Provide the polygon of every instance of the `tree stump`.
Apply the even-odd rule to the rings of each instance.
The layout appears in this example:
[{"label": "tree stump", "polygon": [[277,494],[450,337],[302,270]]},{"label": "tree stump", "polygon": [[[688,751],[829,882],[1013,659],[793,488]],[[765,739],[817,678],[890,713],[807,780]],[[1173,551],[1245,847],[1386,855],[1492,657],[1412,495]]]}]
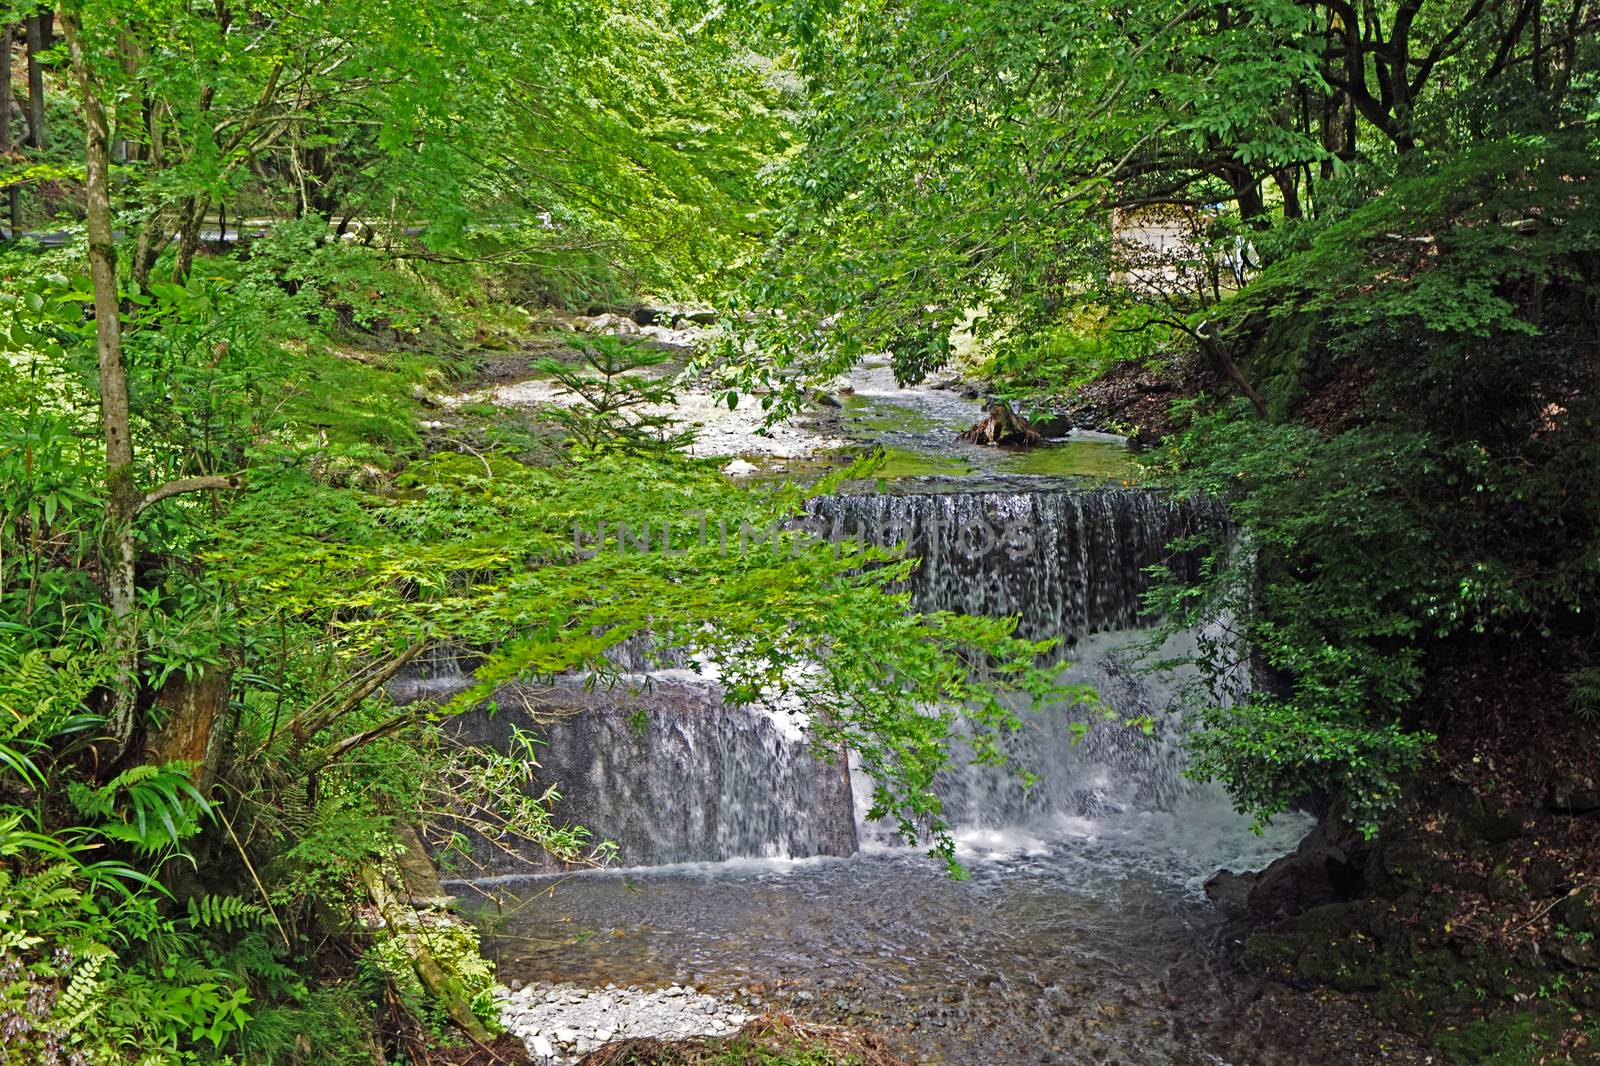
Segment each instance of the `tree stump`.
[{"label": "tree stump", "polygon": [[960,439],[970,443],[993,446],[1028,446],[1040,443],[1043,439],[1026,418],[1014,412],[1006,402],[1000,401],[988,405],[984,418],[960,435]]}]

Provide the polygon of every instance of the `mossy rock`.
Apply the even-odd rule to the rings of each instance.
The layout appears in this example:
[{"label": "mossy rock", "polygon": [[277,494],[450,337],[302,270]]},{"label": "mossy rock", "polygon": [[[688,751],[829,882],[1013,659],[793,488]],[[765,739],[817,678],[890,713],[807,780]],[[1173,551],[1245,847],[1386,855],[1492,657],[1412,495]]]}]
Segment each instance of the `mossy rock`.
[{"label": "mossy rock", "polygon": [[1276,976],[1287,976],[1293,973],[1301,951],[1300,941],[1292,935],[1268,933],[1257,933],[1246,940],[1244,952],[1245,962],[1251,967]]},{"label": "mossy rock", "polygon": [[1557,903],[1552,911],[1554,919],[1573,933],[1600,936],[1600,891],[1591,888],[1569,896]]},{"label": "mossy rock", "polygon": [[1380,943],[1370,935],[1371,904],[1364,902],[1329,904],[1311,909],[1301,918],[1299,938],[1302,946],[1295,969],[1304,979],[1345,991],[1375,990],[1381,987],[1391,968]]},{"label": "mossy rock", "polygon": [[[1528,1066],[1553,1061],[1551,1050],[1560,1039],[1565,1028],[1565,1018],[1524,1011],[1507,1013],[1479,1020],[1469,1025],[1441,1034],[1434,1043],[1449,1063],[1479,1066]],[[1575,1058],[1565,1061],[1594,1063],[1600,1060],[1592,1054],[1585,1058]]]}]

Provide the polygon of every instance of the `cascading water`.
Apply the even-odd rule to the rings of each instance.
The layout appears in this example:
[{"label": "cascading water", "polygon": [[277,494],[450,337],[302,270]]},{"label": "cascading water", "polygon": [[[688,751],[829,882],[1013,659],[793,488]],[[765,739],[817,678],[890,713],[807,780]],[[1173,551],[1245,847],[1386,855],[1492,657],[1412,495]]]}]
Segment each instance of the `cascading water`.
[{"label": "cascading water", "polygon": [[[510,750],[513,729],[539,735],[540,781],[557,783],[564,797],[560,815],[617,845],[619,862],[630,867],[751,857],[767,858],[851,855],[857,848],[851,789],[842,756],[831,766],[813,756],[799,730],[784,717],[725,706],[717,685],[681,667],[625,677],[613,686],[591,690],[574,682],[551,687],[505,686],[497,693],[495,713],[478,712],[461,719],[463,739],[500,750]],[[494,849],[479,852],[489,871],[501,875],[545,866],[546,860],[537,849],[513,855]]]},{"label": "cascading water", "polygon": [[[1093,703],[1042,708],[1022,714],[1025,726],[1005,740],[1013,767],[965,765],[946,773],[936,787],[948,819],[968,839],[998,840],[996,831],[1010,827],[1031,833],[1092,828],[1096,819],[1154,811],[1171,812],[1197,795],[1182,775],[1181,721],[1176,714],[1177,686],[1192,679],[1190,670],[1155,676],[1140,669],[1139,629],[1153,621],[1144,611],[1143,598],[1159,565],[1183,579],[1194,576],[1200,554],[1168,547],[1194,534],[1222,528],[1219,508],[1149,490],[990,486],[981,491],[853,494],[823,498],[813,503],[814,528],[824,536],[861,540],[882,546],[900,545],[921,561],[904,584],[916,609],[1018,617],[1018,634],[1033,640],[1054,639],[1065,683],[1090,687],[1099,698]],[[1171,660],[1194,650],[1194,634],[1171,637],[1156,657]],[[1032,770],[1039,780],[1026,785],[1016,769]],[[863,826],[865,837],[883,842],[882,832]]]},{"label": "cascading water", "polygon": [[[1286,817],[1258,835],[1214,787],[1198,787],[1182,778],[1182,724],[1173,709],[1178,676],[1154,677],[1138,669],[1133,641],[1148,634],[1140,602],[1156,564],[1189,574],[1200,560],[1166,545],[1222,521],[1218,511],[1149,490],[1076,486],[1057,477],[994,476],[995,459],[958,456],[991,473],[970,478],[906,480],[890,493],[846,494],[814,500],[808,521],[814,533],[908,545],[922,561],[905,585],[915,607],[1018,617],[1022,637],[1056,639],[1066,681],[1091,685],[1118,720],[1144,718],[1147,728],[1104,722],[1100,710],[1078,705],[1044,708],[1007,742],[1013,759],[1039,776],[1029,788],[1014,773],[987,767],[957,766],[936,783],[971,878],[960,882],[875,826],[854,824],[866,807],[840,759],[819,763],[804,745],[803,719],[723,706],[715,684],[641,644],[621,659],[622,668],[647,672],[619,691],[586,693],[576,684],[524,695],[576,713],[542,730],[542,779],[564,791],[560,814],[622,845],[616,869],[573,876],[495,877],[457,886],[465,896],[505,906],[504,937],[490,941],[506,978],[651,985],[679,982],[720,990],[760,985],[787,1010],[889,1030],[915,1054],[948,1063],[1294,1064],[1343,1062],[1339,1050],[1257,1008],[1256,990],[1217,962],[1218,917],[1200,897],[1200,882],[1217,867],[1256,868],[1292,848],[1309,820]],[[950,438],[971,407],[946,394],[898,392],[875,371],[853,399],[901,431],[896,446]],[[519,718],[467,717],[462,726],[492,744]],[[1199,634],[1176,634],[1158,654],[1165,658],[1193,648]],[[908,419],[892,413],[898,403],[917,408]],[[1073,725],[1096,722],[1081,742]],[[540,897],[523,907],[524,884]]]},{"label": "cascading water", "polygon": [[[809,514],[813,533],[907,546],[922,561],[905,583],[916,609],[1019,616],[1019,633],[1031,639],[1055,639],[1066,682],[1094,688],[1102,703],[1024,711],[1025,728],[1007,739],[1011,756],[1039,779],[1027,788],[1014,767],[968,766],[946,773],[937,786],[950,822],[963,830],[1040,829],[1052,818],[1084,819],[1144,810],[1171,810],[1186,796],[1171,680],[1139,672],[1129,645],[1144,617],[1140,599],[1158,563],[1184,575],[1198,565],[1194,555],[1168,550],[1168,544],[1220,522],[1214,509],[1148,490],[1010,487],[981,492],[841,495],[816,499]],[[880,847],[890,842],[883,827],[855,821],[867,808],[859,778],[852,816],[851,784],[842,758],[820,762],[804,742],[802,717],[724,706],[716,682],[684,668],[683,656],[633,639],[616,653],[625,681],[593,692],[574,682],[541,691],[510,685],[497,695],[495,713],[480,712],[461,720],[465,738],[505,750],[514,727],[540,736],[541,779],[561,788],[560,816],[618,845],[618,862],[631,867],[740,858],[793,858],[851,854],[860,837]],[[495,874],[543,868],[544,856],[489,850],[479,856]],[[453,659],[429,665],[438,685],[450,682]],[[1143,729],[1103,720],[1107,715],[1144,721]],[[1086,736],[1073,727],[1093,721]]]},{"label": "cascading water", "polygon": [[1144,621],[1141,599],[1153,582],[1148,568],[1164,564],[1180,577],[1192,577],[1200,561],[1196,554],[1168,550],[1169,543],[1221,524],[1219,509],[1150,490],[1045,488],[942,492],[849,494],[818,499],[811,505],[817,531],[825,536],[889,546],[901,543],[921,561],[906,584],[917,610],[945,610],[984,616],[1019,616],[1018,635],[1035,640],[1058,638],[1063,657],[1082,638],[1094,633],[1138,628]]}]

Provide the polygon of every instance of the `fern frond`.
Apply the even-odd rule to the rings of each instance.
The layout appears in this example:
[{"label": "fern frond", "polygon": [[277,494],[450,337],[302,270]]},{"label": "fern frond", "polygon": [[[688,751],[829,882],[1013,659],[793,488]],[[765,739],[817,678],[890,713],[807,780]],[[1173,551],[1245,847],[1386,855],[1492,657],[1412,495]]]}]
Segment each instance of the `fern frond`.
[{"label": "fern frond", "polygon": [[266,912],[261,905],[233,895],[208,895],[187,900],[188,920],[192,928],[216,929],[225,932],[232,932],[242,928],[257,926],[266,922]]},{"label": "fern frond", "polygon": [[104,1000],[98,994],[100,986],[99,974],[112,954],[111,949],[95,944],[95,949],[80,963],[67,986],[58,999],[55,1008],[63,1033],[70,1033],[77,1030],[100,1010]]}]

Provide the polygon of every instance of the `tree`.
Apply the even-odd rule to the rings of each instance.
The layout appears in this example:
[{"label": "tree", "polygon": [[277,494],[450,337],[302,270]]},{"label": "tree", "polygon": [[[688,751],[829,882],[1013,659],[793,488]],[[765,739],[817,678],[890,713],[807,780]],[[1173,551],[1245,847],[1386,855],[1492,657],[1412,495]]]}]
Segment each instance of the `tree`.
[{"label": "tree", "polygon": [[1264,0],[1204,6],[1175,2],[1125,8],[1044,9],[1002,0],[957,6],[925,0],[863,2],[803,9],[799,27],[786,15],[773,26],[808,86],[802,146],[777,177],[786,204],[738,299],[742,307],[761,314],[750,330],[760,357],[736,361],[735,383],[800,396],[792,371],[827,378],[865,351],[888,350],[911,379],[948,358],[947,335],[979,309],[978,331],[1018,345],[1082,302],[1155,302],[1199,321],[1222,292],[1170,281],[1133,293],[1116,285],[1122,251],[1113,237],[1113,218],[1144,212],[1188,220],[1197,238],[1173,256],[1179,263],[1228,253],[1248,272],[1277,254],[1296,220],[1337,216],[1422,152],[1451,153],[1480,138],[1581,120],[1584,105],[1572,79],[1592,64],[1598,11],[1589,0],[1549,7],[1530,0],[1421,0],[1360,6],[1317,0]]},{"label": "tree", "polygon": [[51,46],[50,38],[53,22],[53,13],[39,12],[29,16],[25,21],[28,56],[27,69],[29,146],[37,151],[44,151],[48,146],[48,135],[46,126],[43,53]]},{"label": "tree", "polygon": [[87,252],[92,284],[101,418],[104,440],[108,548],[106,591],[113,622],[118,670],[109,733],[120,755],[140,724],[136,718],[139,642],[134,603],[138,573],[134,522],[140,511],[149,504],[182,492],[239,487],[238,476],[185,478],[142,492],[137,482],[121,318],[122,294],[119,282],[111,203],[110,149],[111,132],[95,55],[90,51],[99,41],[85,38],[81,4],[64,4],[61,17],[73,69],[79,88],[86,134],[85,161],[85,193]]},{"label": "tree", "polygon": [[[13,149],[12,114],[14,103],[13,74],[14,27],[9,24],[0,24],[0,156],[9,156]],[[7,189],[9,235],[14,239],[19,232],[21,223],[20,200],[20,190],[12,184]]]}]

